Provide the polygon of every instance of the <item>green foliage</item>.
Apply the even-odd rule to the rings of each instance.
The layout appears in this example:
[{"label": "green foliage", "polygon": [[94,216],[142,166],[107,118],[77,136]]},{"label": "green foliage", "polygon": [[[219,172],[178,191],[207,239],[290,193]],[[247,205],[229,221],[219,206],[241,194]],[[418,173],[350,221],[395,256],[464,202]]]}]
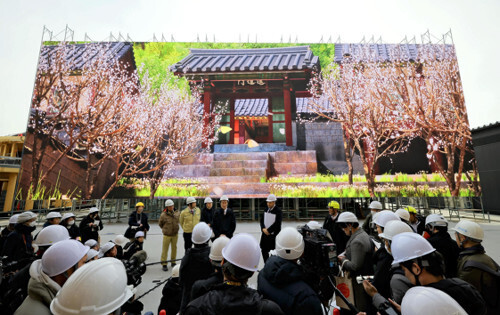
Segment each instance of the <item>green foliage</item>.
[{"label": "green foliage", "polygon": [[[59,180],[61,171],[59,171],[57,179],[55,185],[51,187],[48,187],[42,184],[40,178],[42,178],[42,174],[41,172],[39,180],[35,187],[32,182],[28,189],[26,200],[58,200],[62,199],[63,195],[67,198],[71,199],[76,198],[81,198],[81,191],[77,191],[77,186],[72,190],[74,191],[68,190],[65,194],[60,191],[60,184]],[[20,187],[16,196],[16,200],[23,200],[22,196],[23,196],[22,190]]]},{"label": "green foliage", "polygon": [[[162,184],[157,190],[154,197],[185,197],[190,196],[197,197],[209,195],[209,191],[207,187],[202,185],[196,185],[174,184]],[[135,189],[135,193],[136,197],[149,197],[151,192],[149,187],[144,187]]]}]

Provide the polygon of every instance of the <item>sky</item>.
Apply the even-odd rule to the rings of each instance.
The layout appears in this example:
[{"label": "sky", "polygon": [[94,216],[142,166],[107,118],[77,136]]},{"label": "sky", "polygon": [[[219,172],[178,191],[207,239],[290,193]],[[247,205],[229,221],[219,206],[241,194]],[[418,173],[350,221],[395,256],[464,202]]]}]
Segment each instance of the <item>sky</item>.
[{"label": "sky", "polygon": [[437,38],[451,30],[456,48],[470,123],[473,128],[500,121],[500,101],[497,93],[500,87],[500,63],[496,59],[500,50],[500,22],[498,16],[500,12],[500,0],[364,0],[336,1],[255,0],[247,1],[221,0],[172,0],[150,1],[124,0],[88,0],[84,1],[68,0],[18,0],[14,1],[0,0],[0,59],[1,63],[0,88],[0,136],[25,132],[44,25],[56,34],[64,30],[67,24],[74,32],[74,40],[84,40],[86,34],[93,40],[107,40],[111,32],[117,37],[119,32],[135,41],[152,41],[154,34],[159,40],[162,35],[169,41],[172,35],[176,41],[212,40],[230,42],[244,41],[273,42],[285,41],[316,42],[329,40],[357,43],[363,39],[380,38],[386,43],[399,43],[405,38],[416,38],[417,43],[421,43],[421,35],[428,30]]}]

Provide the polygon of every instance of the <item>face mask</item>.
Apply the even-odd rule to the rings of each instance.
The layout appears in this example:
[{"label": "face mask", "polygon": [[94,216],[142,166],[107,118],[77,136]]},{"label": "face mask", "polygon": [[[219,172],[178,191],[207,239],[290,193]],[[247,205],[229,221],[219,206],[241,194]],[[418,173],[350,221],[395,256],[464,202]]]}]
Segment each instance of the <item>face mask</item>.
[{"label": "face mask", "polygon": [[36,221],[32,221],[32,223],[31,221],[29,225],[32,227],[36,227]]},{"label": "face mask", "polygon": [[371,210],[371,212],[372,216],[376,214],[377,212],[378,211]]},{"label": "face mask", "polygon": [[68,226],[70,226],[74,224],[74,220],[69,221],[67,222]]}]

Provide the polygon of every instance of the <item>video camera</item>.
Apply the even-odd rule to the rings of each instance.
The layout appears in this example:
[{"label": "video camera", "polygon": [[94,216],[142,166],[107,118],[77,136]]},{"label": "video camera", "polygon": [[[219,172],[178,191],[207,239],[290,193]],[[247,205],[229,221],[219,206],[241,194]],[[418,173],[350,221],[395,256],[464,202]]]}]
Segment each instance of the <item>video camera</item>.
[{"label": "video camera", "polygon": [[299,233],[303,236],[305,245],[304,253],[300,260],[301,265],[306,269],[310,270],[320,275],[333,275],[338,273],[338,269],[337,248],[335,243],[330,239],[327,229],[311,229],[307,224],[298,228]]},{"label": "video camera", "polygon": [[123,263],[125,267],[127,276],[127,285],[132,285],[136,288],[142,281],[142,276],[146,271],[146,264],[144,263],[140,263],[138,259],[135,257],[133,257],[129,260],[122,260]]},{"label": "video camera", "polygon": [[24,258],[17,261],[7,261],[7,257],[2,257],[0,261],[0,286],[1,284],[3,279],[8,278],[14,274],[16,272],[20,270],[29,264],[33,262],[37,258],[34,256],[31,256]]}]

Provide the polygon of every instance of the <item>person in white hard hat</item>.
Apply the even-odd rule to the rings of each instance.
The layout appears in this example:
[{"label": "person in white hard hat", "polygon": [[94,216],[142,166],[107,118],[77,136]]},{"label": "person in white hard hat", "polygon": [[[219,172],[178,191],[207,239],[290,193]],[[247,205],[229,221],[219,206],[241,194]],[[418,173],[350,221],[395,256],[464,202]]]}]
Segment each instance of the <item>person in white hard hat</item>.
[{"label": "person in white hard hat", "polygon": [[81,221],[79,226],[82,237],[82,243],[85,243],[87,240],[92,239],[97,240],[95,241],[100,242],[99,231],[103,229],[103,225],[102,221],[99,216],[99,209],[96,207],[91,207],[89,211],[88,215]]},{"label": "person in white hard hat", "polygon": [[140,257],[146,257],[147,259],[147,254],[143,249],[145,234],[143,231],[137,231],[134,237],[134,241],[127,243],[124,247],[123,259],[129,260],[133,257],[137,257],[137,261],[140,263],[143,263],[145,259],[144,260]]},{"label": "person in white hard hat", "polygon": [[87,255],[85,263],[88,263],[99,259],[98,255],[99,253],[99,252],[93,249],[89,249],[87,253]]},{"label": "person in white hard hat", "polygon": [[232,237],[236,227],[236,219],[234,213],[232,209],[228,207],[229,200],[227,196],[223,195],[220,199],[220,207],[214,214],[212,224],[212,228],[216,239],[217,238],[222,235],[230,238]]},{"label": "person in white hard hat", "polygon": [[33,262],[30,268],[30,274],[31,278],[28,287],[28,296],[16,311],[15,315],[50,314],[50,304],[56,295],[70,277],[79,268],[84,265],[88,248],[76,240],[65,240],[56,243],[47,250],[42,258]]},{"label": "person in white hard hat", "polygon": [[116,244],[112,242],[106,242],[104,245],[100,246],[99,253],[99,258],[107,257],[116,258],[117,254],[117,251]]},{"label": "person in white hard hat", "polygon": [[295,228],[289,227],[284,227],[276,237],[276,250],[277,256],[271,256],[267,261],[263,269],[259,272],[258,279],[258,290],[264,297],[277,303],[285,314],[323,314],[323,310],[319,296],[304,280],[306,277],[304,272],[297,262],[304,252],[305,244],[302,236]]},{"label": "person in white hard hat", "polygon": [[38,233],[37,237],[34,241],[34,244],[38,245],[38,249],[37,256],[42,257],[44,252],[51,246],[59,241],[71,239],[67,229],[60,225],[50,225],[43,229]]},{"label": "person in white hard hat", "polygon": [[[359,276],[373,275],[373,256],[375,247],[369,236],[359,225],[357,217],[351,212],[344,212],[341,213],[337,222],[349,239],[347,243],[345,253],[340,253],[338,257],[342,270],[349,272],[351,279],[354,279]],[[355,281],[353,281],[353,292],[357,308],[362,311],[365,311],[371,308],[370,298],[365,292],[362,284],[359,284]]]},{"label": "person in white hard hat", "polygon": [[209,259],[213,266],[213,272],[208,278],[200,280],[195,281],[192,287],[191,292],[191,300],[203,295],[209,291],[212,286],[223,283],[222,264],[222,251],[225,246],[229,243],[229,238],[225,236],[221,236],[213,242],[210,250]]},{"label": "person in white hard hat", "polygon": [[56,225],[60,223],[62,217],[61,213],[54,211],[50,212],[49,212],[46,217],[46,221],[43,226],[43,228],[44,228],[51,225]]},{"label": "person in white hard hat", "polygon": [[194,228],[200,221],[201,215],[201,211],[196,205],[196,199],[193,197],[188,197],[186,200],[187,207],[183,210],[181,212],[179,217],[179,221],[180,225],[183,230],[184,248],[186,252],[192,246],[191,235]]},{"label": "person in white hard hat", "polygon": [[79,227],[75,224],[76,222],[76,216],[72,213],[66,213],[62,216],[61,220],[60,225],[66,228],[67,228],[68,231],[71,238],[76,240],[81,241],[81,235]]},{"label": "person in white hard hat", "polygon": [[363,230],[371,236],[378,240],[378,234],[376,230],[374,230],[373,225],[373,216],[377,213],[383,210],[383,207],[381,202],[377,201],[372,201],[369,206],[370,212],[366,217],[364,222],[362,226]]},{"label": "person in white hard hat", "polygon": [[277,199],[274,194],[271,194],[266,198],[267,208],[264,212],[260,217],[260,227],[261,231],[260,246],[264,263],[266,262],[269,257],[269,252],[275,248],[275,239],[278,234],[281,230],[282,218],[282,210],[276,205]]},{"label": "person in white hard hat", "polygon": [[[412,228],[407,224],[399,220],[391,220],[385,223],[383,233],[379,234],[379,236],[384,243],[385,250],[390,254],[389,266],[382,267],[390,269],[390,290],[389,294],[383,295],[375,284],[375,286],[368,280],[363,281],[363,286],[366,292],[372,299],[372,303],[376,309],[380,309],[382,305],[388,305],[386,298],[390,298],[398,304],[400,304],[406,292],[413,286],[409,280],[405,276],[403,269],[400,267],[394,267],[391,269],[393,258],[391,254],[391,242],[393,237],[398,234],[406,232],[413,232]],[[374,272],[377,274],[378,270]]]},{"label": "person in white hard hat", "polygon": [[175,261],[177,256],[177,246],[179,226],[179,222],[180,212],[174,208],[174,203],[171,199],[167,199],[165,203],[165,209],[163,210],[158,223],[162,230],[163,236],[161,259],[162,263],[162,267],[163,271],[168,271],[167,261],[168,255],[168,250],[171,244],[171,250],[170,259],[172,260],[171,265],[172,267],[176,265]]},{"label": "person in white hard hat", "polygon": [[131,286],[127,286],[127,275],[124,265],[118,260],[110,258],[105,258],[86,264],[77,270],[68,280],[64,286],[59,292],[50,305],[50,311],[56,315],[70,315],[79,314],[83,315],[100,314],[122,314],[121,308],[134,296]]},{"label": "person in white hard hat", "polygon": [[399,265],[403,268],[405,275],[413,285],[431,287],[444,291],[454,299],[471,315],[485,314],[486,309],[485,302],[480,293],[470,284],[458,278],[445,278],[444,273],[444,263],[442,255],[436,251],[428,241],[423,237],[413,232],[409,233],[407,232],[395,235],[392,240],[391,247],[391,251],[394,258],[393,266]]},{"label": "person in white hard hat", "polygon": [[460,248],[458,260],[458,265],[457,269],[459,278],[469,283],[479,291],[485,300],[488,312],[488,314],[498,314],[500,311],[500,304],[498,298],[498,292],[500,292],[498,277],[498,272],[500,272],[500,267],[491,257],[487,255],[484,248],[481,244],[484,238],[484,232],[480,225],[474,222],[467,220],[461,220],[454,228],[456,242]]},{"label": "person in white hard hat", "polygon": [[2,230],[0,234],[0,254],[3,250],[3,246],[7,237],[10,233],[14,231],[14,228],[17,222],[17,217],[18,219],[19,214],[14,214],[16,215],[12,215],[9,219],[9,222],[7,226],[3,229]]},{"label": "person in white hard hat", "polygon": [[84,244],[85,245],[92,249],[99,251],[100,249],[100,245],[97,241],[93,239],[91,239],[87,240]]},{"label": "person in white hard hat", "polygon": [[32,232],[36,229],[36,221],[37,215],[30,211],[25,211],[18,216],[16,225],[14,226],[14,230],[7,237],[5,241],[2,256],[6,256],[5,262],[19,261],[28,259],[32,257],[34,253]]},{"label": "person in white hard hat", "polygon": [[162,292],[162,296],[158,310],[158,315],[163,310],[165,311],[165,315],[175,315],[179,313],[182,297],[182,288],[179,282],[179,273],[180,265],[178,264],[173,267],[171,276],[168,280],[163,288]]},{"label": "person in white hard hat", "polygon": [[181,315],[190,300],[192,286],[195,281],[208,278],[213,271],[213,267],[209,259],[210,249],[208,245],[212,234],[212,229],[204,222],[199,222],[194,228],[192,234],[192,243],[194,244],[192,248],[188,249],[185,255],[182,259],[180,269],[180,282],[183,288],[181,307]]},{"label": "person in white hard hat", "polygon": [[255,290],[247,287],[248,280],[258,268],[260,257],[259,245],[254,237],[245,233],[241,233],[235,235],[224,248],[222,252],[223,259],[222,264],[222,269],[224,277],[224,283],[215,286],[207,293],[191,301],[182,314],[190,315],[193,314],[264,314],[283,314],[277,303],[265,299]]},{"label": "person in white hard hat", "polygon": [[425,220],[425,226],[426,232],[430,235],[427,239],[432,246],[443,256],[445,264],[445,276],[448,278],[457,277],[457,262],[459,251],[458,245],[457,245],[448,232],[448,221],[440,214],[429,214]]},{"label": "person in white hard hat", "polygon": [[213,219],[215,209],[213,209],[213,201],[210,197],[206,197],[204,201],[204,206],[202,210],[201,211],[201,216],[200,221],[206,223],[210,226],[211,226]]},{"label": "person in white hard hat", "polygon": [[402,314],[407,315],[419,315],[423,314],[430,315],[467,315],[466,311],[450,296],[442,291],[432,288],[419,286],[409,290],[402,301],[401,310]]}]

